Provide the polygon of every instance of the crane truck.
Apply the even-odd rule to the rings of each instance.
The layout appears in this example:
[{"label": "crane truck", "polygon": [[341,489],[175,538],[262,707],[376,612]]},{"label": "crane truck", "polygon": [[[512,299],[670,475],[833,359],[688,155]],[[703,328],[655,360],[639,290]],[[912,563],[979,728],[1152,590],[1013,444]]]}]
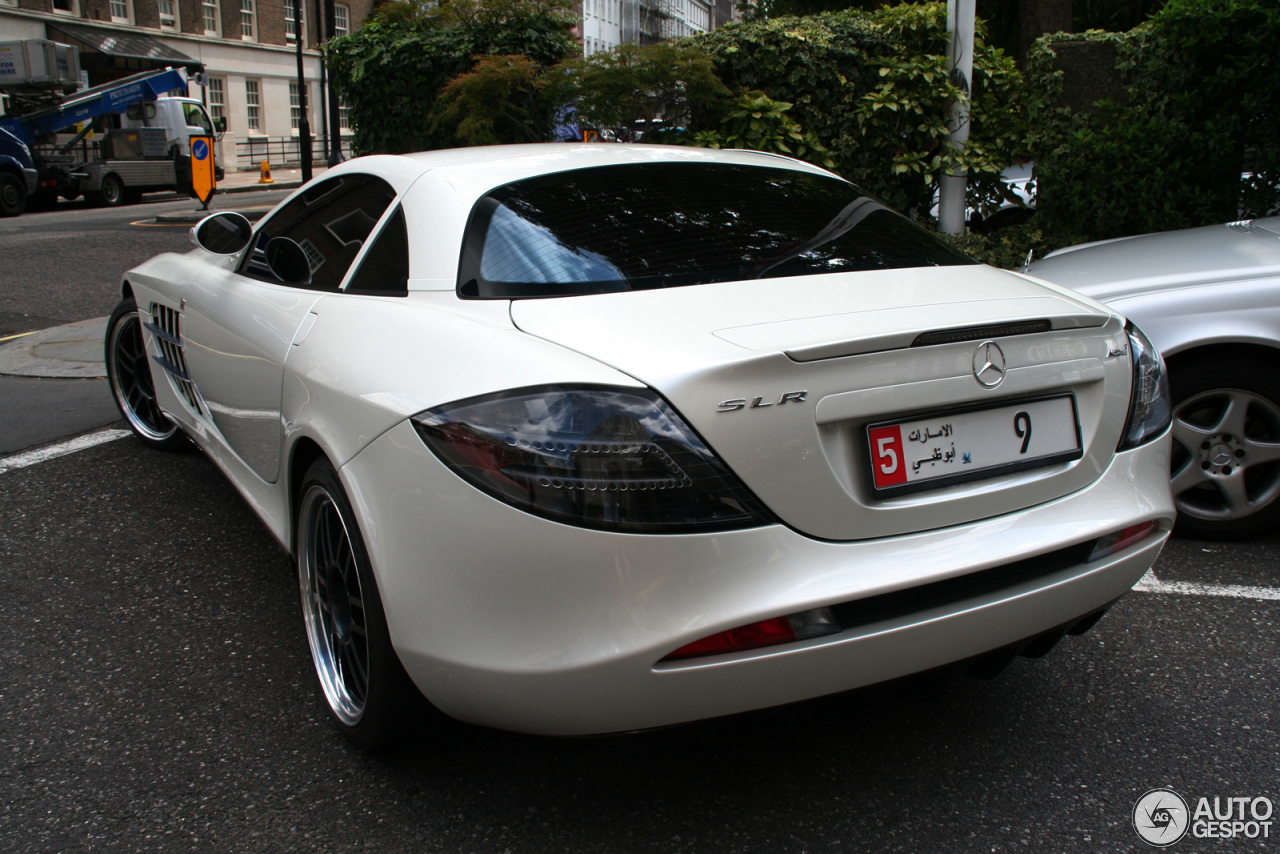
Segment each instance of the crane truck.
[{"label": "crane truck", "polygon": [[94,205],[113,206],[136,202],[143,192],[190,189],[190,136],[219,135],[226,131],[225,117],[212,121],[201,100],[170,93],[188,91],[185,71],[171,68],[144,72],[91,88],[75,90],[80,84],[78,53],[72,47],[41,39],[0,42],[0,215],[14,216],[28,209],[49,209],[58,197],[73,199],[83,196]]}]

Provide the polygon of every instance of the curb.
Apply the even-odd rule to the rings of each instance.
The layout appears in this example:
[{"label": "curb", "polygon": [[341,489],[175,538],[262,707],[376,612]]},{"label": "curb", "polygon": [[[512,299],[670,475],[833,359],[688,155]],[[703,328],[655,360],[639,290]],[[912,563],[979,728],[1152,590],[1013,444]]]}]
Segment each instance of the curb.
[{"label": "curb", "polygon": [[27,334],[0,345],[0,375],[45,378],[100,378],[106,376],[103,352],[103,345],[108,317],[80,321]]},{"label": "curb", "polygon": [[255,207],[237,208],[233,207],[221,208],[215,208],[170,214],[161,214],[154,217],[153,221],[158,224],[189,224],[194,225],[212,214],[224,212],[235,212],[243,214],[250,222],[257,222],[275,206],[253,206]]}]

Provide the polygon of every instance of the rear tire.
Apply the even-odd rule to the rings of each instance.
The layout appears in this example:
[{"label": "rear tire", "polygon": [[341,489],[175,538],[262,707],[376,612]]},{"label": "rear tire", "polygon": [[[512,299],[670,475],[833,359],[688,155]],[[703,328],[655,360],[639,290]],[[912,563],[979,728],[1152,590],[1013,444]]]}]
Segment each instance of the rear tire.
[{"label": "rear tire", "polygon": [[86,194],[90,200],[95,206],[110,207],[117,207],[129,204],[129,193],[121,179],[113,173],[103,177],[98,192]]},{"label": "rear tire", "polygon": [[125,298],[116,308],[108,321],[104,356],[110,387],[117,406],[135,436],[147,446],[164,451],[185,450],[191,446],[178,426],[161,411],[156,400],[153,377],[134,298]]},{"label": "rear tire", "polygon": [[27,208],[28,195],[25,180],[10,172],[0,172],[0,217],[12,217],[21,215]]},{"label": "rear tire", "polygon": [[1280,520],[1280,373],[1268,362],[1218,358],[1193,361],[1184,360],[1170,371],[1173,418],[1172,485],[1178,513],[1177,533],[1191,538],[1227,540],[1249,538],[1273,529]]},{"label": "rear tire", "polygon": [[337,475],[327,459],[313,461],[302,481],[297,520],[297,564],[301,603],[309,646],[324,701],[337,726],[356,747],[375,752],[394,744],[403,733],[405,717],[415,708],[416,691],[392,646],[384,612],[367,552],[354,515]]}]

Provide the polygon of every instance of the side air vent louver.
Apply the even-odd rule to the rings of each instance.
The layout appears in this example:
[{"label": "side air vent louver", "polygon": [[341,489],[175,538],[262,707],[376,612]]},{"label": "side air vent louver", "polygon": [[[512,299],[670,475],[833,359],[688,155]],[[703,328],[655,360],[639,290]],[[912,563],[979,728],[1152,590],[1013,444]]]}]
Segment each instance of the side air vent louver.
[{"label": "side air vent louver", "polygon": [[155,337],[162,355],[151,358],[167,372],[173,380],[178,391],[195,412],[204,414],[199,397],[188,373],[184,355],[180,324],[181,316],[178,311],[158,303],[152,303],[150,309],[153,321],[144,325]]},{"label": "side air vent louver", "polygon": [[1052,326],[1048,319],[1005,324],[932,331],[917,336],[912,343],[912,347],[927,346],[1051,331]]}]

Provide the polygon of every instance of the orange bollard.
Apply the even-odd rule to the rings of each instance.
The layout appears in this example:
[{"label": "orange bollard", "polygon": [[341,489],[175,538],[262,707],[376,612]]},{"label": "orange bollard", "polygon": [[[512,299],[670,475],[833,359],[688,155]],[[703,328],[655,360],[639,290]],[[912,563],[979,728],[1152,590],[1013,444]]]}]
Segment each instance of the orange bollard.
[{"label": "orange bollard", "polygon": [[260,166],[261,175],[258,184],[270,184],[275,183],[271,175],[268,161],[261,161]]}]

